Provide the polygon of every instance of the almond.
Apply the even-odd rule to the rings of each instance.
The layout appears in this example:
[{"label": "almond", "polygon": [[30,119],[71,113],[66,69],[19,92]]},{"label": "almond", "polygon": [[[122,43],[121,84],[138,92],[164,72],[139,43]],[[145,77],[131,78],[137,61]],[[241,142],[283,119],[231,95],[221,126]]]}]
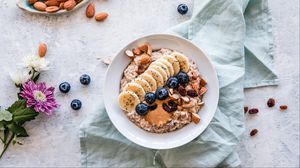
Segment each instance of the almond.
[{"label": "almond", "polygon": [[60,2],[59,7],[60,9],[64,9],[64,2]]},{"label": "almond", "polygon": [[90,18],[94,17],[95,13],[95,7],[93,3],[91,3],[87,6],[86,11],[86,15],[89,19]]},{"label": "almond", "polygon": [[207,90],[207,88],[203,87],[202,86],[199,92],[199,94],[200,96],[205,94]]},{"label": "almond", "polygon": [[135,55],[139,55],[143,53],[142,52],[140,49],[136,48],[135,47],[132,51]]},{"label": "almond", "polygon": [[45,11],[45,10],[47,6],[45,3],[41,2],[35,2],[33,6],[34,8],[40,11]]},{"label": "almond", "polygon": [[150,44],[148,43],[146,43],[147,47],[147,54],[150,55],[152,54],[152,48]]},{"label": "almond", "polygon": [[199,115],[195,113],[191,113],[192,118],[191,116],[193,122],[196,124],[198,124],[200,121],[200,116]]},{"label": "almond", "polygon": [[67,11],[71,10],[76,6],[76,2],[73,0],[69,0],[65,2],[64,5],[64,9],[68,10]]},{"label": "almond", "polygon": [[57,12],[60,8],[57,6],[50,6],[45,9],[47,11],[45,12],[52,13]]},{"label": "almond", "polygon": [[98,21],[103,21],[108,17],[108,13],[104,12],[102,12],[98,13],[95,17],[95,20]]},{"label": "almond", "polygon": [[40,57],[44,57],[47,51],[47,47],[45,43],[41,43],[39,46],[38,52]]},{"label": "almond", "polygon": [[148,45],[146,44],[143,45],[138,47],[138,49],[146,53],[148,49]]},{"label": "almond", "polygon": [[28,0],[28,3],[32,5],[33,4],[38,1],[36,0]]},{"label": "almond", "polygon": [[126,50],[125,53],[128,57],[133,58],[134,56],[133,52],[130,50]]},{"label": "almond", "polygon": [[141,56],[140,63],[143,65],[149,63],[151,61],[151,57],[147,54],[142,54]]},{"label": "almond", "polygon": [[46,2],[45,0],[45,4],[49,7],[50,6],[59,6],[59,4],[61,3],[56,0],[48,0]]}]

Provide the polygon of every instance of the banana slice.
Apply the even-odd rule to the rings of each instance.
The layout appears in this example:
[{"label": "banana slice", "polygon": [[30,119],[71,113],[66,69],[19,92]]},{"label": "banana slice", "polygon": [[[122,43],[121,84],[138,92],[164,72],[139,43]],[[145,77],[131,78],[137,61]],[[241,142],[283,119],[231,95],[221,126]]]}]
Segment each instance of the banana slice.
[{"label": "banana slice", "polygon": [[124,87],[124,91],[131,91],[135,93],[139,98],[140,101],[143,101],[144,100],[145,92],[142,86],[136,83],[132,82],[130,83],[129,83]]},{"label": "banana slice", "polygon": [[147,81],[151,88],[151,91],[156,91],[157,87],[156,81],[155,80],[151,75],[144,73],[140,75],[139,78],[144,79],[146,81]]},{"label": "banana slice", "polygon": [[158,66],[164,70],[165,72],[166,74],[167,72],[167,77],[169,78],[171,76],[169,70],[167,66],[161,62],[157,61],[154,61],[153,64],[152,62],[150,66],[154,65]]},{"label": "banana slice", "polygon": [[146,93],[151,91],[152,89],[150,85],[145,79],[141,78],[137,77],[139,78],[134,79],[134,81],[132,82],[139,84],[141,87],[142,85],[142,87]]},{"label": "banana slice", "polygon": [[155,62],[159,62],[163,64],[168,68],[170,75],[171,76],[175,75],[174,74],[174,70],[172,64],[165,59],[161,58],[159,59]]},{"label": "banana slice", "polygon": [[188,72],[189,70],[189,62],[188,58],[184,55],[180,53],[176,52],[175,52],[170,55],[174,57],[178,60],[178,61],[180,65],[180,69],[185,72]]},{"label": "banana slice", "polygon": [[174,71],[175,76],[180,70],[180,65],[177,59],[176,58],[169,55],[164,55],[166,56],[161,57],[166,60],[172,64]]},{"label": "banana slice", "polygon": [[155,65],[150,66],[148,69],[153,69],[159,72],[161,75],[163,79],[163,83],[165,83],[167,81],[168,77],[167,73],[159,66]]},{"label": "banana slice", "polygon": [[140,103],[139,97],[133,92],[131,91],[124,91],[122,92],[121,92],[118,98],[119,102],[119,105],[121,109],[126,111],[129,112],[133,111],[134,110],[136,105]]},{"label": "banana slice", "polygon": [[152,69],[148,69],[144,72],[152,76],[156,81],[157,87],[160,87],[164,85],[164,80],[162,76],[157,70]]}]

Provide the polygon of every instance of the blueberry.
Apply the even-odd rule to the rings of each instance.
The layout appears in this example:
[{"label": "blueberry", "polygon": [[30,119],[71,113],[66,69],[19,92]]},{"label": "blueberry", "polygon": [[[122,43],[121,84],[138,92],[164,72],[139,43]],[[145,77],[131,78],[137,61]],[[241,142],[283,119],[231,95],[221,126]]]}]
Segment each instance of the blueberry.
[{"label": "blueberry", "polygon": [[147,105],[144,103],[139,103],[136,107],[135,109],[138,114],[143,116],[147,114],[149,110]]},{"label": "blueberry", "polygon": [[62,93],[66,93],[70,91],[71,87],[71,86],[68,82],[64,82],[59,85],[59,89]]},{"label": "blueberry", "polygon": [[158,100],[166,100],[164,99],[168,98],[169,94],[168,89],[161,87],[157,89],[155,93]]},{"label": "blueberry", "polygon": [[183,15],[187,13],[188,11],[188,6],[185,4],[180,4],[179,6],[178,4],[177,10],[179,13]]},{"label": "blueberry", "polygon": [[180,84],[187,84],[189,81],[189,75],[188,77],[187,73],[180,71],[177,75],[178,80]]},{"label": "blueberry", "polygon": [[84,85],[88,85],[91,81],[91,79],[89,75],[85,74],[83,74],[80,78],[80,83]]},{"label": "blueberry", "polygon": [[76,99],[72,100],[71,104],[71,108],[74,110],[79,110],[81,108],[82,104],[80,100]]},{"label": "blueberry", "polygon": [[179,83],[178,79],[175,77],[170,77],[167,81],[167,85],[169,88],[173,88],[173,89],[178,87]]},{"label": "blueberry", "polygon": [[154,103],[156,98],[156,95],[153,93],[151,92],[147,92],[149,93],[146,93],[144,98],[147,103],[150,104]]}]

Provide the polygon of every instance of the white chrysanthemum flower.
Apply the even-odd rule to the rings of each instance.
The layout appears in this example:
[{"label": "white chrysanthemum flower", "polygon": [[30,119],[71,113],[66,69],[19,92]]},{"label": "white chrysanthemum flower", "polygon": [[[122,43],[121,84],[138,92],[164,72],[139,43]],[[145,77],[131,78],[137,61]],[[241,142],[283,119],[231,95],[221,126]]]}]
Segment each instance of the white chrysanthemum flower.
[{"label": "white chrysanthemum flower", "polygon": [[10,71],[9,73],[11,78],[16,85],[20,85],[25,83],[29,80],[31,79],[32,75],[30,75],[30,71],[27,69],[21,69],[23,70],[18,69],[20,70]]},{"label": "white chrysanthemum flower", "polygon": [[36,55],[35,56],[31,56],[25,57],[24,62],[24,66],[30,70],[32,70],[32,69],[38,72],[44,71],[49,69],[49,62],[44,58],[40,57]]}]

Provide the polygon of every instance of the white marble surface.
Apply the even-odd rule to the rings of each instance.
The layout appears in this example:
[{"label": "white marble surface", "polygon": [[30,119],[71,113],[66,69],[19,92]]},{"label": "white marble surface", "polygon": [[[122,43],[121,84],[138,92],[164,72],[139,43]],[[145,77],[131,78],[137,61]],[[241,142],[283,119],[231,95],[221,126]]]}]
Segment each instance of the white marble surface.
[{"label": "white marble surface", "polygon": [[[25,145],[11,146],[0,162],[0,167],[9,166],[17,166],[34,167],[45,166],[76,167],[80,166],[80,153],[78,133],[78,126],[90,111],[98,109],[93,104],[100,102],[102,86],[98,79],[104,78],[104,74],[99,72],[104,71],[106,67],[96,58],[101,57],[109,57],[129,41],[145,34],[162,32],[168,28],[189,18],[177,15],[176,8],[180,2],[188,2],[188,0],[142,0],[138,1],[134,0],[95,0],[97,11],[106,11],[111,15],[105,22],[99,23],[85,17],[85,10],[81,9],[66,15],[50,17],[33,15],[20,11],[15,5],[15,1],[9,0],[0,0],[0,60],[1,64],[0,69],[0,105],[10,105],[16,98],[16,90],[9,78],[7,70],[14,67],[20,59],[29,54],[34,54],[40,41],[48,44],[47,58],[52,62],[51,70],[42,75],[41,81],[46,80],[51,85],[58,86],[61,81],[69,81],[72,85],[72,91],[67,95],[63,95],[56,91],[57,97],[61,107],[53,117],[48,117],[41,115],[35,120],[25,125],[31,137],[19,140]],[[247,90],[245,102],[248,106],[259,107],[261,111],[256,117],[245,116],[247,128],[244,138],[238,148],[243,167],[299,167],[299,0],[293,0],[287,1],[273,0],[269,2],[273,13],[273,22],[276,48],[275,65],[281,82],[278,87],[269,87]],[[289,104],[289,109],[285,112],[280,112],[277,107],[273,109],[266,108],[265,103],[269,97],[274,97],[279,104]],[[82,99],[83,105],[82,111],[74,112],[69,107],[69,103],[74,98]],[[90,74],[93,80],[90,86],[82,87],[79,82],[79,76],[84,73]],[[257,128],[259,132],[256,137],[250,138],[247,133],[253,128]]]}]

